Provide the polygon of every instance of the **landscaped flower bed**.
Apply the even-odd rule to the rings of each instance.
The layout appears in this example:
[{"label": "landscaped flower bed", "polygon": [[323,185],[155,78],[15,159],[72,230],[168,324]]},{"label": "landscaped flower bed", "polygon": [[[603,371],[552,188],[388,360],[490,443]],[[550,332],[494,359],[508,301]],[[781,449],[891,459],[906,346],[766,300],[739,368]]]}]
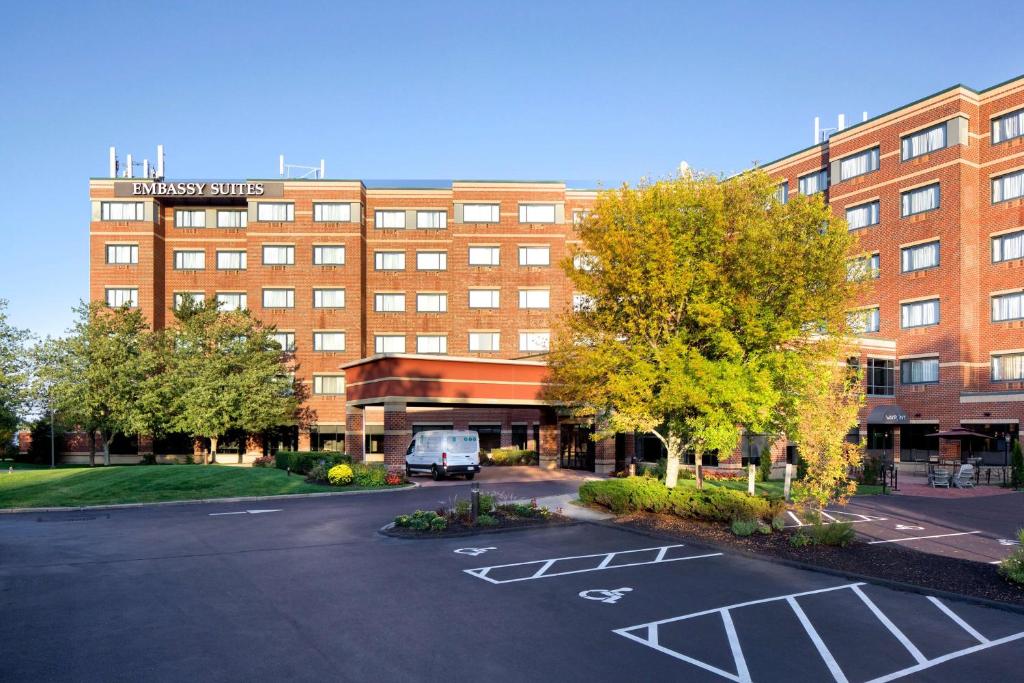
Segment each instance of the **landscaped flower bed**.
[{"label": "landscaped flower bed", "polygon": [[471,513],[471,503],[468,498],[456,499],[450,504],[434,510],[418,510],[410,514],[396,517],[387,532],[392,535],[410,537],[457,535],[490,530],[561,524],[568,522],[559,509],[553,512],[533,500],[529,503],[504,501],[496,494],[481,492],[480,497],[479,512],[474,524]]},{"label": "landscaped flower bed", "polygon": [[324,460],[313,465],[306,476],[307,481],[311,483],[327,484],[338,487],[348,487],[364,489],[382,488],[406,485],[405,475],[395,472],[389,472],[382,464],[348,463],[330,464],[330,460]]}]

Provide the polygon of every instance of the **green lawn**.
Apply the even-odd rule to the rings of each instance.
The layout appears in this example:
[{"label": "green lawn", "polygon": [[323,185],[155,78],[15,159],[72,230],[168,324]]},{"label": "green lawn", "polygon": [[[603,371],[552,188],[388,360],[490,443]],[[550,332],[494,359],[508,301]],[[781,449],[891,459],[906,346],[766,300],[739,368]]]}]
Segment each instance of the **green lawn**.
[{"label": "green lawn", "polygon": [[4,463],[0,473],[0,508],[25,507],[66,507],[105,504],[171,501],[229,497],[308,493],[359,489],[352,486],[341,488],[306,483],[304,477],[273,469],[208,465],[174,465],[87,467],[72,467],[52,469],[16,468],[12,474],[8,472],[9,463]]},{"label": "green lawn", "polygon": [[[757,494],[783,497],[784,482],[780,480],[772,480],[767,482],[755,482],[755,490]],[[747,480],[705,480],[705,486],[717,486],[745,492],[747,491]],[[874,495],[881,494],[883,488],[879,485],[859,485],[856,495]],[[679,485],[691,488],[695,487],[695,480],[691,479],[679,480]]]}]

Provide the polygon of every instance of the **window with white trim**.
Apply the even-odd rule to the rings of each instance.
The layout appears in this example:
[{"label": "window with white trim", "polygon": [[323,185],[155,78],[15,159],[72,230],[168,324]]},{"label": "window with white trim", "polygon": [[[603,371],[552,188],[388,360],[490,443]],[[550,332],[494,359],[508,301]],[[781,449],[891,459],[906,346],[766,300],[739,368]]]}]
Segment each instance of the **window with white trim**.
[{"label": "window with white trim", "polygon": [[998,322],[1024,319],[1024,292],[1016,292],[992,296],[992,322]]},{"label": "window with white trim", "polygon": [[1007,174],[992,179],[992,202],[993,204],[1014,199],[1021,198],[1024,194],[1024,169]]},{"label": "window with white trim", "polygon": [[901,272],[907,273],[939,266],[940,262],[940,245],[939,241],[936,241],[903,248],[901,248]]},{"label": "window with white trim", "polygon": [[447,337],[444,335],[417,335],[416,340],[416,352],[420,354],[447,354]]},{"label": "window with white trim", "polygon": [[992,238],[992,259],[993,263],[1024,258],[1024,230],[1019,231],[997,236]]},{"label": "window with white trim", "polygon": [[405,269],[405,251],[393,252],[389,252],[377,251],[374,256],[375,270],[382,271],[401,271]]},{"label": "window with white trim", "polygon": [[932,299],[930,300],[906,303],[901,305],[901,327],[906,329],[934,325],[940,323],[940,308],[939,299]]},{"label": "window with white trim", "polygon": [[592,215],[592,211],[585,209],[574,209],[572,212],[572,219],[574,225],[580,225]]},{"label": "window with white trim", "polygon": [[173,254],[174,256],[174,269],[179,270],[201,270],[205,269],[205,251],[199,250],[175,250]]},{"label": "window with white trim", "polygon": [[556,207],[554,204],[520,204],[519,209],[519,223],[554,223]]},{"label": "window with white trim", "polygon": [[799,192],[803,195],[812,195],[826,190],[828,186],[828,173],[826,168],[803,176],[798,179]]},{"label": "window with white trim", "polygon": [[108,244],[106,247],[106,264],[129,265],[138,264],[138,245],[120,245]]},{"label": "window with white trim", "polygon": [[496,289],[470,289],[468,303],[469,308],[484,309],[494,309],[499,308],[500,290]]},{"label": "window with white trim", "polygon": [[1011,112],[992,119],[991,142],[995,144],[1019,137],[1024,136],[1024,108],[1013,112]]},{"label": "window with white trim", "polygon": [[262,290],[262,304],[263,308],[294,308],[294,289],[288,288],[271,288]]},{"label": "window with white trim", "polygon": [[1010,354],[1005,354],[993,355],[991,361],[991,377],[992,381],[1005,381],[1020,380],[1024,379],[1024,353],[1014,353]]},{"label": "window with white trim", "polygon": [[869,255],[850,259],[847,262],[847,280],[852,281],[878,278],[880,274],[880,255],[877,253]]},{"label": "window with white trim", "polygon": [[784,181],[777,186],[775,194],[775,199],[781,204],[786,204],[788,201],[788,181]]},{"label": "window with white trim", "polygon": [[327,375],[313,374],[313,393],[316,395],[343,395],[345,392],[345,379],[344,375]]},{"label": "window with white trim", "polygon": [[496,246],[470,246],[468,260],[470,266],[498,266],[500,263],[500,248]]},{"label": "window with white trim", "polygon": [[880,220],[880,201],[874,201],[865,204],[852,207],[846,209],[846,219],[848,226],[848,230],[854,230],[863,228],[878,224]]},{"label": "window with white trim", "polygon": [[247,211],[241,210],[217,210],[217,228],[231,229],[246,228],[248,215]]},{"label": "window with white trim", "polygon": [[940,208],[940,185],[937,183],[931,185],[911,190],[901,194],[901,216],[906,217]]},{"label": "window with white trim", "polygon": [[429,211],[416,211],[416,227],[419,229],[442,229],[446,228],[447,222],[447,211],[439,210],[433,210]]},{"label": "window with white trim", "polygon": [[176,310],[181,308],[188,296],[195,304],[201,304],[205,302],[205,292],[175,292],[173,298],[173,305]]},{"label": "window with white trim", "polygon": [[866,396],[895,396],[895,361],[890,359],[868,358],[866,367],[867,387]]},{"label": "window with white trim", "polygon": [[416,266],[417,270],[428,271],[442,271],[447,270],[447,252],[443,251],[421,251],[416,253]]},{"label": "window with white trim", "polygon": [[375,228],[380,229],[405,229],[406,225],[406,212],[403,210],[375,210]]},{"label": "window with white trim", "polygon": [[880,311],[878,307],[850,311],[847,315],[847,323],[852,333],[857,334],[877,333],[880,329]]},{"label": "window with white trim", "polygon": [[283,352],[293,352],[296,350],[295,337],[295,332],[284,332],[278,331],[268,335],[270,340],[278,344]]},{"label": "window with white trim", "polygon": [[239,250],[231,251],[222,251],[218,250],[216,254],[216,266],[218,270],[243,270],[247,269],[247,252]]},{"label": "window with white trim", "polygon": [[113,307],[118,307],[126,305],[133,307],[138,307],[138,288],[107,288],[105,291],[105,297],[107,305]]},{"label": "window with white trim", "polygon": [[375,312],[403,312],[405,309],[405,295],[401,293],[375,293]]},{"label": "window with white trim", "polygon": [[264,222],[289,222],[294,220],[294,204],[289,202],[259,202],[257,205],[257,220]]},{"label": "window with white trim", "polygon": [[406,340],[404,335],[375,335],[375,353],[405,353],[406,349]]},{"label": "window with white trim", "polygon": [[518,248],[519,266],[550,266],[550,247],[544,246],[521,246]]},{"label": "window with white trim", "polygon": [[345,288],[314,288],[313,293],[313,304],[314,308],[345,308]]},{"label": "window with white trim", "polygon": [[144,202],[101,202],[101,219],[105,221],[140,221],[144,219]]},{"label": "window with white trim", "polygon": [[433,312],[438,313],[447,311],[447,294],[443,293],[418,293],[416,296],[416,308],[417,312]]},{"label": "window with white trim", "polygon": [[263,265],[294,265],[295,261],[295,247],[288,245],[265,245],[262,247]]},{"label": "window with white trim", "polygon": [[313,202],[314,222],[351,222],[351,204],[338,202]]},{"label": "window with white trim", "polygon": [[500,219],[499,210],[501,205],[497,204],[463,204],[463,222],[468,223],[498,223]]},{"label": "window with white trim", "polygon": [[550,308],[550,291],[547,289],[521,289],[519,292],[519,309],[546,309]]},{"label": "window with white trim", "polygon": [[202,228],[206,227],[206,214],[205,210],[195,210],[177,209],[175,212],[175,226],[179,228]]},{"label": "window with white trim", "polygon": [[877,147],[843,158],[840,162],[840,180],[844,181],[862,175],[878,170],[880,161],[880,149]]},{"label": "window with white trim", "polygon": [[500,334],[497,332],[471,332],[469,335],[469,351],[482,353],[495,352],[499,351],[500,345]]},{"label": "window with white trim", "polygon": [[586,254],[578,253],[573,256],[573,266],[575,270],[590,272],[596,264],[596,257],[591,254]]},{"label": "window with white trim", "polygon": [[938,383],[939,379],[939,362],[938,358],[926,358],[924,359],[918,359],[902,360],[900,364],[901,370],[901,385]]},{"label": "window with white trim", "polygon": [[345,246],[336,246],[320,245],[313,247],[313,265],[327,265],[336,266],[345,264]]},{"label": "window with white trim", "polygon": [[520,332],[519,337],[519,350],[522,352],[545,352],[549,350],[550,346],[550,333],[546,332]]},{"label": "window with white trim", "polygon": [[573,310],[576,312],[585,312],[592,311],[594,308],[595,301],[593,297],[582,293],[573,293]]},{"label": "window with white trim", "polygon": [[947,126],[945,122],[902,138],[901,142],[902,160],[904,161],[945,148],[947,144]]},{"label": "window with white trim", "polygon": [[247,294],[243,293],[218,292],[216,295],[216,301],[218,305],[218,309],[222,311],[230,311],[243,310],[247,308]]},{"label": "window with white trim", "polygon": [[345,332],[325,331],[313,332],[313,345],[314,351],[329,352],[345,352],[346,342]]}]

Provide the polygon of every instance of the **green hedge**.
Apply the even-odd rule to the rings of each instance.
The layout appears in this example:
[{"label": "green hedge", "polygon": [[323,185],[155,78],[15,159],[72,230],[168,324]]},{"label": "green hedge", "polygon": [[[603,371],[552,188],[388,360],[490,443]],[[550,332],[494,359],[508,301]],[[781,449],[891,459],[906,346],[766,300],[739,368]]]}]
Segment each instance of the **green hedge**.
[{"label": "green hedge", "polygon": [[763,520],[769,523],[784,510],[783,500],[760,497],[753,497],[741,492],[719,487],[709,486],[701,490],[679,487],[670,490],[661,482],[651,477],[630,477],[626,478],[586,482],[579,489],[579,499],[586,504],[599,504],[618,514],[639,511],[672,513],[679,516],[714,521],[731,522],[735,520]]},{"label": "green hedge", "polygon": [[351,464],[351,457],[343,453],[333,451],[303,452],[279,450],[275,455],[275,467],[282,470],[289,469],[296,474],[307,474],[317,464],[322,461],[328,469],[332,466],[338,464]]},{"label": "green hedge", "polygon": [[534,465],[538,464],[538,455],[536,451],[530,450],[511,448],[499,448],[491,450],[487,457],[488,464],[501,466],[512,465]]}]

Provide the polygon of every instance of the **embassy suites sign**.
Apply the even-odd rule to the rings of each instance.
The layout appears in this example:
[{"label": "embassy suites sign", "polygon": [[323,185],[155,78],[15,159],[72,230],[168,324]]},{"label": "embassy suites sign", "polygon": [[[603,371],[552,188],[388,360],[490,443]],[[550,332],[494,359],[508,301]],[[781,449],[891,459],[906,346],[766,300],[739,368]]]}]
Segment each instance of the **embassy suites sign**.
[{"label": "embassy suites sign", "polygon": [[283,196],[283,184],[278,182],[189,181],[171,182],[142,180],[144,181],[118,181],[115,185],[115,197],[196,198],[238,198],[261,197],[275,198]]}]

